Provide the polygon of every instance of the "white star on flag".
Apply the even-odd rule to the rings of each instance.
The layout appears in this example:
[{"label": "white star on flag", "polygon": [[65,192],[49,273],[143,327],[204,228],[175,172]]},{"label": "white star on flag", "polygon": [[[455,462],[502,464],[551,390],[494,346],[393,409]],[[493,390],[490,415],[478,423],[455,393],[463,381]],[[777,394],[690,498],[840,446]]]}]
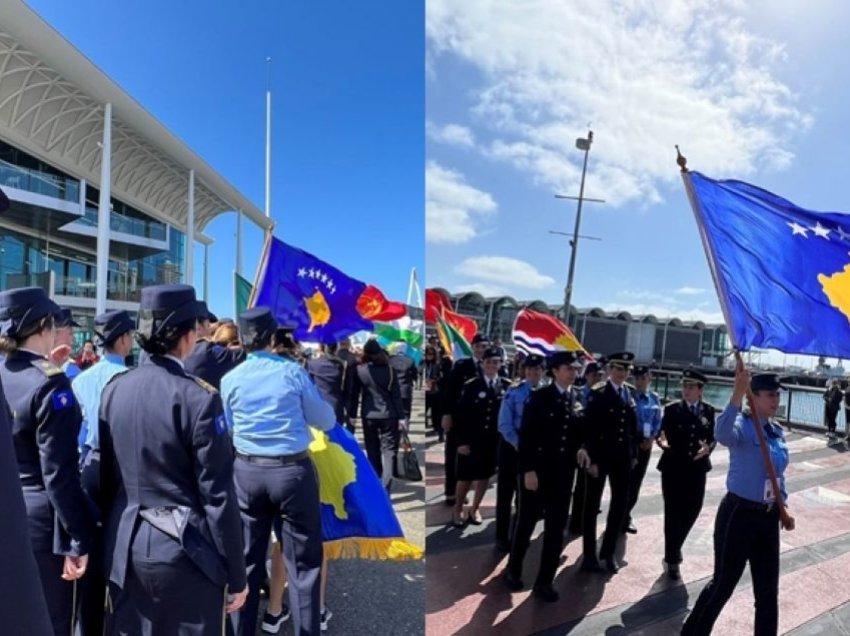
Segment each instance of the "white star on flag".
[{"label": "white star on flag", "polygon": [[300,277],[306,277],[307,273],[307,272],[306,268],[299,268],[298,271],[297,276]]},{"label": "white star on flag", "polygon": [[315,269],[311,268],[309,271],[309,277],[313,279],[315,279],[317,273]]},{"label": "white star on flag", "polygon": [[809,228],[817,235],[827,240],[830,240],[828,235],[832,231],[827,228],[823,227],[818,221],[816,225],[817,226]]},{"label": "white star on flag", "polygon": [[841,239],[846,241],[850,239],[850,233],[845,232],[841,226],[839,226],[836,231]]},{"label": "white star on flag", "polygon": [[792,229],[793,235],[801,235],[805,238],[809,238],[807,234],[808,230],[807,228],[795,222],[790,222],[786,224]]},{"label": "white star on flag", "polygon": [[321,279],[323,283],[326,283],[328,279],[328,275],[323,272],[321,275]]}]

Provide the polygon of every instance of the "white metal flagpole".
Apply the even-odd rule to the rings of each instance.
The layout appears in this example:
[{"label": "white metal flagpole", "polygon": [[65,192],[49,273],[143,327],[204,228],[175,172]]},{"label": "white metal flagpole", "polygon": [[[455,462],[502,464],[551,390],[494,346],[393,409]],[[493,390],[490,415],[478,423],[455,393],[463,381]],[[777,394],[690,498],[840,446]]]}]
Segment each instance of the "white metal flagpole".
[{"label": "white metal flagpole", "polygon": [[267,69],[266,113],[266,132],[265,155],[265,215],[270,218],[271,212],[271,194],[270,185],[271,163],[271,91],[270,87],[271,69],[271,57],[266,57]]}]

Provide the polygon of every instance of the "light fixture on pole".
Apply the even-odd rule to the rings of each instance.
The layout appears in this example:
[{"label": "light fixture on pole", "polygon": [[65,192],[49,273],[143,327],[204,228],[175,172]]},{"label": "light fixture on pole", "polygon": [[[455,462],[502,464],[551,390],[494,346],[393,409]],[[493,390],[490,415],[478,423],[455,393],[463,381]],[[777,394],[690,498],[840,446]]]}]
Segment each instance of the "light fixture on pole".
[{"label": "light fixture on pole", "polygon": [[569,326],[571,300],[577,253],[578,239],[582,238],[579,233],[581,221],[582,205],[584,201],[604,203],[602,199],[584,198],[584,191],[588,159],[589,152],[593,141],[593,132],[589,131],[587,137],[576,139],[576,148],[584,151],[583,167],[580,185],[579,196],[575,197],[563,195],[555,195],[556,198],[577,200],[577,209],[575,226],[571,242],[571,253],[564,302],[564,323]]}]

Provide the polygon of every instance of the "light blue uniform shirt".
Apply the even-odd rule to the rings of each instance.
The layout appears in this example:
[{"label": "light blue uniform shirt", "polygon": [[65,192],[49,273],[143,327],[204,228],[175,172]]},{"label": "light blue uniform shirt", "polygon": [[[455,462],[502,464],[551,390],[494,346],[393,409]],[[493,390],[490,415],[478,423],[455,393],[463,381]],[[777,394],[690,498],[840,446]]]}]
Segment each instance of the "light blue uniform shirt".
[{"label": "light blue uniform shirt", "polygon": [[221,392],[226,420],[237,451],[246,455],[269,456],[289,455],[306,451],[313,438],[308,426],[328,431],[336,425],[334,411],[322,397],[306,371],[297,363],[267,352],[250,352],[244,362],[222,377]]},{"label": "light blue uniform shirt", "polygon": [[[760,503],[774,500],[768,491],[769,477],[762,457],[758,437],[751,417],[742,413],[738,408],[730,403],[716,420],[715,431],[716,441],[730,448],[730,461],[727,479],[727,490],[747,500]],[[773,422],[766,426],[765,436],[784,502],[787,500],[787,491],[783,474],[789,463],[789,453],[782,428]]]},{"label": "light blue uniform shirt", "polygon": [[80,433],[80,446],[87,446],[93,449],[99,449],[99,443],[98,416],[102,393],[105,386],[116,374],[126,370],[123,356],[107,353],[96,363],[84,371],[78,373],[72,383],[72,388],[82,411],[83,418]]},{"label": "light blue uniform shirt", "polygon": [[636,411],[640,435],[643,439],[653,439],[658,437],[661,428],[662,414],[661,402],[659,396],[653,391],[642,392],[635,389],[632,391],[636,406]]},{"label": "light blue uniform shirt", "polygon": [[509,389],[502,400],[498,420],[498,429],[504,439],[514,447],[518,449],[518,434],[521,427],[524,408],[533,388],[526,380],[522,383]]}]

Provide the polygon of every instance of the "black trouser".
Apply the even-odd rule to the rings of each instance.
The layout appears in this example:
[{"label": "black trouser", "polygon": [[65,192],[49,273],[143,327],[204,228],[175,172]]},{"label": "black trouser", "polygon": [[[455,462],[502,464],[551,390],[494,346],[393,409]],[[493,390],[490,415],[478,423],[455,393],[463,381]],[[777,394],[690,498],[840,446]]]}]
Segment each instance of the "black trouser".
[{"label": "black trouser", "polygon": [[[571,534],[578,535],[583,534],[584,520],[585,495],[587,486],[586,483],[586,473],[584,469],[578,468],[575,471],[575,486],[573,490],[572,505],[572,509],[569,520],[569,530]],[[593,511],[594,515],[599,513]]]},{"label": "black trouser", "polygon": [[380,479],[383,474],[383,455],[392,455],[394,460],[399,448],[400,434],[398,419],[363,419],[363,433],[367,456],[377,475]]},{"label": "black trouser", "polygon": [[437,393],[426,393],[426,410],[430,409],[430,420],[432,428],[438,435],[439,439],[443,439],[444,435],[442,429],[441,422],[442,414],[440,406],[440,395]]},{"label": "black trouser", "polygon": [[123,589],[110,582],[110,606],[112,610],[107,616],[105,633],[111,636],[158,636],[162,634],[177,634],[189,636],[200,636],[225,633],[225,587],[214,583],[204,575],[186,553],[178,541],[152,526],[145,521],[141,521],[132,542]]},{"label": "black trouser", "polygon": [[629,500],[629,483],[631,472],[630,460],[624,458],[616,463],[605,467],[599,466],[598,477],[586,476],[587,485],[584,512],[583,550],[585,559],[592,560],[596,558],[596,537],[598,512],[606,479],[610,482],[611,497],[603,541],[599,551],[599,557],[605,559],[613,556],[626,514]]},{"label": "black trouser", "polygon": [[277,466],[252,463],[238,456],[234,462],[234,482],[244,527],[249,593],[243,608],[232,615],[236,632],[240,636],[255,636],[259,605],[259,592],[266,576],[265,565],[273,519],[279,516],[283,518],[281,546],[288,580],[290,608],[293,621],[293,633],[298,636],[319,634],[319,600],[320,571],[323,555],[319,495],[317,477],[312,462],[309,458]]},{"label": "black trouser", "polygon": [[575,464],[564,462],[564,465],[538,473],[538,490],[533,492],[526,489],[523,481],[519,481],[519,503],[518,518],[507,570],[517,579],[521,578],[523,561],[529,545],[531,536],[542,511],[544,515],[544,527],[543,542],[540,565],[535,585],[542,586],[551,584],[555,575],[564,543],[564,530],[567,519]]},{"label": "black trouser", "polygon": [[767,511],[766,506],[747,501],[728,492],[719,506],[715,522],[714,537],[715,564],[712,579],[702,591],[681,632],[684,636],[707,635],[711,633],[715,621],[733,592],[743,573],[745,566],[749,560],[755,603],[755,635],[776,635],[778,624],[779,534],[779,513],[776,504]]},{"label": "black trouser", "polygon": [[703,468],[686,466],[682,467],[670,467],[662,472],[661,479],[664,509],[665,561],[671,564],[678,564],[682,562],[681,548],[701,511],[704,500],[707,473]]},{"label": "black trouser", "polygon": [[64,564],[64,557],[53,554],[52,550],[34,550],[35,557],[52,626],[56,636],[66,636],[71,633],[74,610],[74,595],[76,582],[68,582],[61,578]]},{"label": "black trouser", "polygon": [[457,478],[456,475],[457,453],[457,448],[456,433],[452,430],[445,435],[444,456],[445,482],[444,487],[445,498],[455,499]]},{"label": "black trouser", "polygon": [[518,459],[517,450],[509,443],[500,438],[499,442],[496,509],[496,541],[510,543],[513,529],[512,516],[514,499],[517,493]]},{"label": "black trouser", "polygon": [[633,509],[637,502],[641,485],[645,475],[652,451],[652,448],[644,450],[639,447],[637,457],[637,463],[631,472],[629,488],[629,498],[626,516],[624,524],[624,528],[630,524],[632,520],[631,514]]},{"label": "black trouser", "polygon": [[826,423],[828,432],[834,433],[836,429],[837,424],[836,420],[838,415],[838,409],[830,407],[828,404],[825,409],[826,419]]},{"label": "black trouser", "polygon": [[[103,529],[99,524],[93,532],[86,574],[78,582],[79,616],[76,634],[80,636],[103,636],[104,607],[107,581],[103,573]],[[94,509],[96,509],[99,493],[100,455],[98,450],[89,450],[85,457],[81,475],[81,486],[91,501]]]}]

